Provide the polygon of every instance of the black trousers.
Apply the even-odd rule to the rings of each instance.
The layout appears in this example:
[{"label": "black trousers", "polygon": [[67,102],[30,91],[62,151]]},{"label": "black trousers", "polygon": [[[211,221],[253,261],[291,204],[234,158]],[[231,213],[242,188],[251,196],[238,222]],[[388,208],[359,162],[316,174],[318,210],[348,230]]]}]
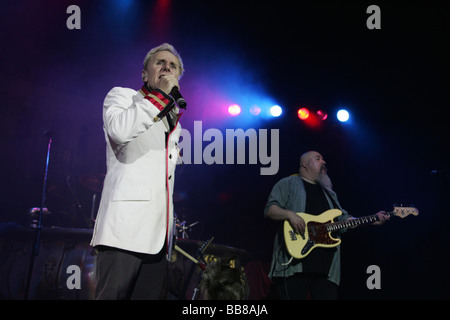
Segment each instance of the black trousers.
[{"label": "black trousers", "polygon": [[338,300],[338,286],[334,283],[330,281],[325,277],[314,274],[300,273],[284,278],[273,278],[278,288],[280,299],[287,300]]},{"label": "black trousers", "polygon": [[96,248],[98,251],[96,268],[97,278],[97,285],[95,295],[95,299],[100,300],[153,300],[164,299],[167,297],[168,275],[168,263],[165,254],[165,245],[159,254],[153,255],[137,253],[104,246],[100,246]]}]

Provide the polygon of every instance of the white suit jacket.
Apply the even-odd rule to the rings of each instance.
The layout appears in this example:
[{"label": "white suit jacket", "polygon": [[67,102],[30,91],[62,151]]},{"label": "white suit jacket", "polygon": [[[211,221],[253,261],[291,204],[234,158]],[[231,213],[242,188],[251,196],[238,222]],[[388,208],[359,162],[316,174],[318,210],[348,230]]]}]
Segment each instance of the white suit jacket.
[{"label": "white suit jacket", "polygon": [[104,101],[103,114],[104,130],[107,147],[106,153],[107,171],[91,243],[92,246],[103,245],[141,253],[154,254],[160,252],[167,238],[168,249],[166,252],[169,258],[172,247],[173,229],[173,203],[172,199],[176,165],[179,154],[178,142],[181,132],[181,127],[178,121],[179,115],[172,111],[174,128],[170,131],[167,121],[154,122],[154,118],[160,111],[155,105],[162,106],[145,96],[147,92],[133,90],[126,88],[115,87],[107,95]]}]

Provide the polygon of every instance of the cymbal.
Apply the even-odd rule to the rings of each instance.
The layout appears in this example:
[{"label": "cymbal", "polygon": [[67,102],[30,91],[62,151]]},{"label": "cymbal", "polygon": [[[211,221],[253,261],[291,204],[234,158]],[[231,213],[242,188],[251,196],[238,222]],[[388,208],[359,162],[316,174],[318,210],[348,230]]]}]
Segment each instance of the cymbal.
[{"label": "cymbal", "polygon": [[103,174],[86,174],[82,176],[79,179],[80,184],[91,191],[99,193],[102,192],[105,175]]},{"label": "cymbal", "polygon": [[[39,207],[33,207],[28,210],[28,214],[33,217],[36,216],[40,212],[41,208]],[[53,213],[47,209],[49,208],[44,207],[43,210],[43,215],[47,215]]]}]

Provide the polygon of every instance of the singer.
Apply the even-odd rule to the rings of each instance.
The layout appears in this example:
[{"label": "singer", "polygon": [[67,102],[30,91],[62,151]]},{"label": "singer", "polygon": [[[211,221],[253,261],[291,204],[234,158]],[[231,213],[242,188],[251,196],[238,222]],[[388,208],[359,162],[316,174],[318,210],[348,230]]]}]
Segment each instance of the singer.
[{"label": "singer", "polygon": [[[95,299],[126,299],[153,300],[166,298],[167,288],[168,260],[171,254],[174,224],[173,220],[173,194],[175,169],[179,153],[178,143],[182,128],[178,122],[180,114],[170,94],[175,87],[179,89],[179,81],[184,71],[182,60],[180,56],[172,45],[165,43],[150,50],[145,57],[141,76],[144,83],[141,89],[137,91],[129,88],[115,87],[106,96],[103,107],[103,126],[106,143],[106,153],[107,171],[98,212],[95,223],[91,245],[97,249],[97,283]],[[170,110],[156,122],[155,118],[164,110]]]}]

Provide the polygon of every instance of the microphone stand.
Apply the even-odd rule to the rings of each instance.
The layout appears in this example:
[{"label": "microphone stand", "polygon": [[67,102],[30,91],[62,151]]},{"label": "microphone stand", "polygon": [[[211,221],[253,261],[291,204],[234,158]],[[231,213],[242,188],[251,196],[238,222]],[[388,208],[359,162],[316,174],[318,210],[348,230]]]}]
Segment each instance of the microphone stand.
[{"label": "microphone stand", "polygon": [[[204,242],[201,247],[197,251],[197,258],[192,257],[176,245],[175,244],[175,249],[184,255],[189,259],[195,263],[191,265],[182,290],[184,296],[185,296],[194,271],[195,265],[198,265],[202,269],[202,273],[206,268],[206,262],[204,261],[203,254],[212,241],[213,241],[214,237]],[[201,276],[193,293],[191,300],[196,300],[199,291],[199,287],[201,280]]]},{"label": "microphone stand", "polygon": [[50,155],[51,145],[53,137],[57,132],[54,131],[45,131],[44,134],[48,139],[47,154],[45,168],[43,183],[43,188],[42,193],[40,210],[37,213],[37,222],[35,226],[33,225],[35,229],[31,255],[29,267],[27,276],[27,280],[25,290],[25,300],[28,300],[29,296],[30,285],[34,266],[35,257],[39,255],[39,251],[40,237],[42,225],[42,217],[46,199],[46,188]]},{"label": "microphone stand", "polygon": [[[202,259],[201,260],[205,263],[205,268],[202,268],[202,272],[203,271],[206,269],[206,263],[203,257],[203,254],[208,246],[210,245],[214,238],[213,236],[212,238],[204,242],[201,247],[197,250],[198,256],[198,260]],[[203,272],[202,273],[199,280],[198,279],[197,285],[194,290],[191,300],[197,300],[200,290],[200,284],[202,280],[203,274]]]}]

